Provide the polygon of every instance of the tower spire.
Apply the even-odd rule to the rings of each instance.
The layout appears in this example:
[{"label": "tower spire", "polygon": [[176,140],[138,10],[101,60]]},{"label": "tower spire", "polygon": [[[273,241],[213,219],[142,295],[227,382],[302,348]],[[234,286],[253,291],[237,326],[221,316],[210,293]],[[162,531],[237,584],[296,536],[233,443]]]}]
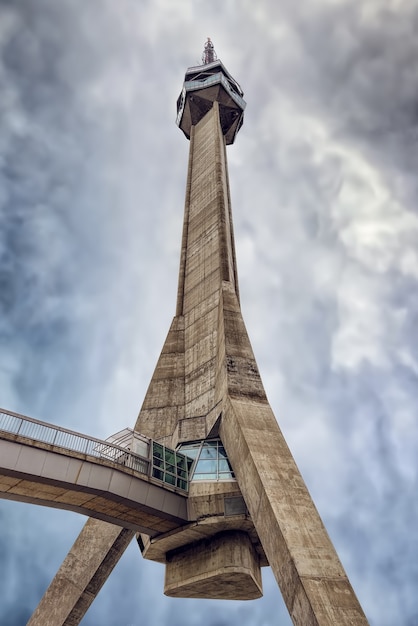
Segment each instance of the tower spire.
[{"label": "tower spire", "polygon": [[203,65],[211,63],[217,60],[217,56],[214,47],[213,43],[210,38],[209,36],[204,46],[204,50],[202,56],[202,61]]}]

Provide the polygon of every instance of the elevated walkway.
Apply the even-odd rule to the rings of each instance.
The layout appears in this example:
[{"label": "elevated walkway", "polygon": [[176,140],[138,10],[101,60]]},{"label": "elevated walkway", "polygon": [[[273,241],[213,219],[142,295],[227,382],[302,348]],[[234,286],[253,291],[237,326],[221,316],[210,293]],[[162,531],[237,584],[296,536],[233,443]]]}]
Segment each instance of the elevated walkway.
[{"label": "elevated walkway", "polygon": [[0,498],[9,499],[73,511],[145,534],[151,537],[173,530],[187,524],[187,495],[189,480],[190,459],[151,440],[131,430],[127,429],[105,441],[90,437],[18,414],[0,408]]}]

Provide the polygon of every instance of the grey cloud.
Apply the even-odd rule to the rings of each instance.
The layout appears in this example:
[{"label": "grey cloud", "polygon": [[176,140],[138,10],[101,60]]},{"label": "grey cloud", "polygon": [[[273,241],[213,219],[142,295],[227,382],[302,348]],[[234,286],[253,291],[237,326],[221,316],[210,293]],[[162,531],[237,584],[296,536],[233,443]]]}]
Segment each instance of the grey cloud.
[{"label": "grey cloud", "polygon": [[[188,145],[174,126],[174,107],[186,66],[197,61],[204,37],[211,34],[221,58],[243,86],[248,102],[245,124],[229,157],[237,245],[245,243],[239,264],[244,315],[273,406],[373,625],[412,624],[417,614],[414,531],[417,513],[414,503],[416,432],[405,417],[416,406],[415,340],[416,286],[411,255],[401,265],[400,250],[415,248],[414,232],[395,210],[393,221],[385,197],[377,219],[398,229],[365,250],[363,215],[371,207],[376,176],[403,213],[416,211],[415,71],[415,3],[398,2],[396,13],[375,2],[304,5],[290,2],[195,4],[192,13],[171,3],[104,3],[24,1],[3,4],[0,10],[0,83],[2,93],[0,151],[1,270],[0,369],[12,408],[83,431],[106,435],[134,421],[174,309]],[[289,624],[275,581],[266,573],[264,600],[248,604],[173,601],[162,597],[163,569],[141,560],[136,546],[131,546],[85,619],[85,624],[183,623]],[[0,607],[0,622],[14,606],[21,624],[37,601],[83,523],[75,516],[2,502],[2,525],[21,534],[1,544],[3,563],[13,570],[16,586],[7,580],[8,601]],[[372,339],[364,332],[350,370],[346,352],[336,365],[331,358],[337,327],[349,322],[341,313],[342,295],[350,306],[364,297],[386,334],[378,344],[385,357],[385,366],[361,359],[361,346]],[[383,247],[394,245],[391,262],[373,263]],[[366,307],[363,318],[373,332],[373,317]],[[395,599],[382,609],[381,590]],[[14,16],[2,38],[6,11]],[[27,589],[24,603],[19,604],[19,585]],[[348,189],[359,194],[341,202]],[[353,356],[354,340],[343,346]]]}]

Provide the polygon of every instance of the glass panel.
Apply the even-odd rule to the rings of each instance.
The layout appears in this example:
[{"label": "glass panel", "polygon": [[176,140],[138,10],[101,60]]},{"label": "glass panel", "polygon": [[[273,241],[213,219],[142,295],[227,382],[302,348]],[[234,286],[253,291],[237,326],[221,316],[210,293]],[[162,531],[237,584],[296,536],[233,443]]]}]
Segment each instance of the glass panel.
[{"label": "glass panel", "polygon": [[215,447],[206,447],[206,444],[202,449],[201,456],[200,454],[200,459],[216,459],[217,457],[217,448]]},{"label": "glass panel", "polygon": [[[190,473],[189,480],[234,480],[234,475],[223,446],[219,438],[199,443],[186,444],[180,447],[181,453],[187,456],[187,467]],[[179,471],[179,463],[177,469],[179,479],[183,479],[183,475]],[[191,458],[196,459],[193,466]]]},{"label": "glass panel", "polygon": [[153,443],[153,452],[154,456],[161,458],[163,458],[163,446],[154,442]]},{"label": "glass panel", "polygon": [[200,444],[198,447],[188,448],[183,448],[181,449],[183,454],[184,454],[188,457],[195,459],[200,449]]},{"label": "glass panel", "polygon": [[186,466],[186,459],[184,456],[177,453],[176,456],[176,463],[178,468],[184,469]]},{"label": "glass panel", "polygon": [[164,477],[163,471],[159,470],[155,468],[153,468],[153,474],[152,472],[153,477],[159,479],[159,480],[163,480],[163,475]]},{"label": "glass panel", "polygon": [[165,474],[165,478],[164,481],[169,484],[174,485],[176,484],[176,479],[174,475],[169,474]]},{"label": "glass panel", "polygon": [[132,450],[137,454],[144,457],[148,457],[148,451],[149,447],[148,443],[141,441],[142,440],[133,439],[133,441]]},{"label": "glass panel", "polygon": [[217,464],[216,460],[199,460],[197,464],[196,471],[196,472],[201,473],[214,473],[216,476],[217,468]]},{"label": "glass panel", "polygon": [[206,474],[194,473],[193,478],[193,480],[217,480],[217,476],[216,473],[212,474]]},{"label": "glass panel", "polygon": [[168,449],[165,449],[165,457],[166,463],[168,463],[174,465],[175,465],[175,453],[172,451]]},{"label": "glass panel", "polygon": [[234,479],[235,478],[233,472],[220,472],[219,475],[219,479],[222,480]]},{"label": "glass panel", "polygon": [[220,457],[228,458],[225,450],[223,446],[219,446],[219,451],[218,453]]}]

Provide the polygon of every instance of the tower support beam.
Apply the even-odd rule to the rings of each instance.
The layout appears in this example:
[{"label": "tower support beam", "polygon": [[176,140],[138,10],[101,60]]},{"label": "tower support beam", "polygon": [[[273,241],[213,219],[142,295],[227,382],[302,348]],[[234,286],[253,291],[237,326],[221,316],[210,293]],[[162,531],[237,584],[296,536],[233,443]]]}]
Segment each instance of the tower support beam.
[{"label": "tower support beam", "polygon": [[77,626],[83,617],[134,536],[134,532],[93,518],[89,518],[65,559],[26,626]]},{"label": "tower support beam", "polygon": [[220,305],[223,320],[224,336],[219,338],[219,352],[224,354],[225,365],[223,369],[224,383],[221,387],[226,399],[219,431],[256,530],[270,565],[274,573],[291,617],[295,626],[367,626],[368,623],[296,464],[281,432],[265,395],[240,310],[238,300],[233,291],[225,284]]},{"label": "tower support beam", "polygon": [[279,432],[274,433],[268,426],[274,417],[268,405],[255,405],[237,400],[230,400],[220,427],[220,436],[226,448],[240,487],[268,560],[281,590],[294,626],[366,626],[368,623],[359,603],[283,438]]}]

